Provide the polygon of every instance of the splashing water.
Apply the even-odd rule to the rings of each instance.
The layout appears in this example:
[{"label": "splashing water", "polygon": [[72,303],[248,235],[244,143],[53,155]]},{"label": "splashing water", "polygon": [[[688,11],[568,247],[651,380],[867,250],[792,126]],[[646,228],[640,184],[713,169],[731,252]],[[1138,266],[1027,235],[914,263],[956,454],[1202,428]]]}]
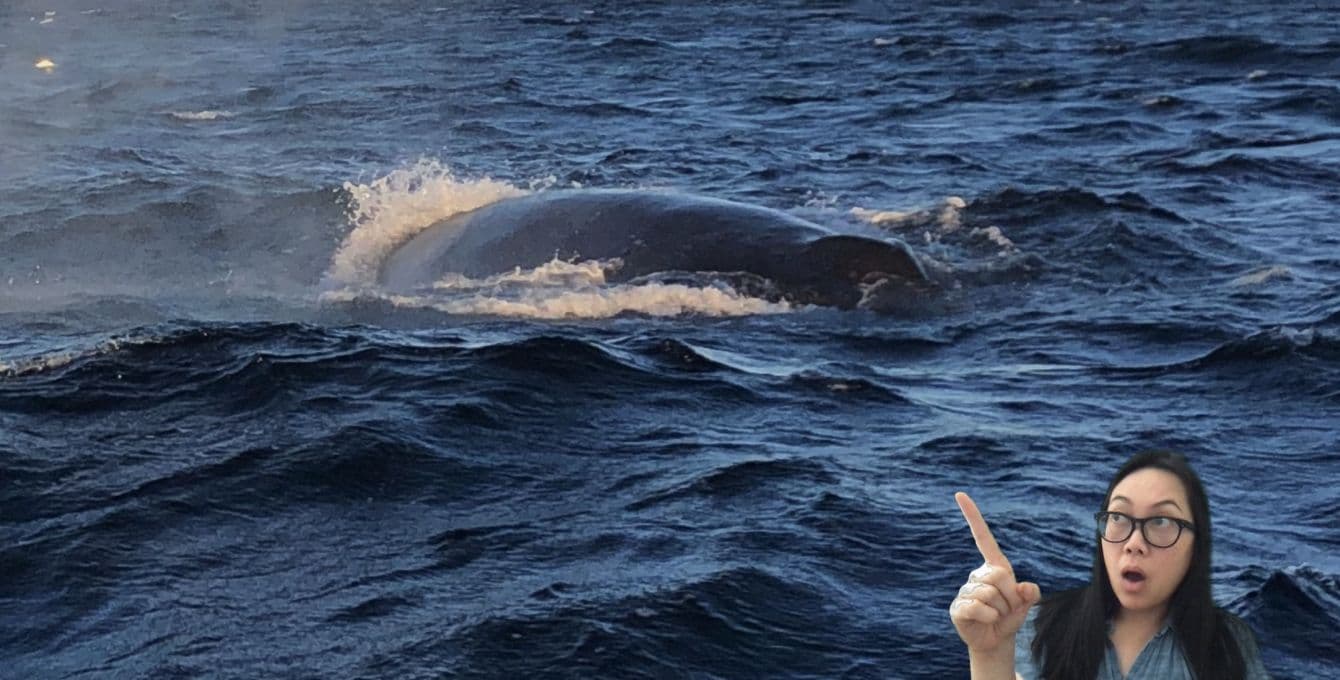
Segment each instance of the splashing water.
[{"label": "splashing water", "polygon": [[507,183],[489,178],[466,180],[456,177],[450,169],[435,159],[422,159],[412,166],[396,170],[367,184],[345,183],[344,188],[352,198],[349,220],[353,227],[334,256],[326,277],[327,290],[341,287],[366,288],[375,285],[379,265],[394,249],[430,225],[456,214],[471,211],[505,198],[523,195],[529,192]]}]

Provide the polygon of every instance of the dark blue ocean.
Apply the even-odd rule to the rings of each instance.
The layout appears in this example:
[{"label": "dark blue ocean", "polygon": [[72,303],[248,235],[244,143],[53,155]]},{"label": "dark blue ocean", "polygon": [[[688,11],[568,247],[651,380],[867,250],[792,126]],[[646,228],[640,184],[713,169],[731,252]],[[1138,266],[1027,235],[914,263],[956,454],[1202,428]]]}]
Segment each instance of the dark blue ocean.
[{"label": "dark blue ocean", "polygon": [[[637,2],[5,0],[0,6],[0,678],[967,678],[966,654],[946,615],[957,587],[980,561],[951,493],[972,492],[1020,574],[1053,592],[1088,578],[1092,515],[1118,463],[1146,446],[1185,451],[1206,481],[1215,518],[1214,587],[1219,603],[1251,624],[1275,678],[1340,678],[1340,24],[1340,8],[1329,2]],[[422,295],[393,295],[376,284],[379,264],[410,236],[439,219],[516,195],[581,188],[685,192],[763,206],[846,232],[903,240],[951,285],[892,313],[807,306],[703,281],[604,282],[590,263],[563,261],[486,280],[453,279]]]}]

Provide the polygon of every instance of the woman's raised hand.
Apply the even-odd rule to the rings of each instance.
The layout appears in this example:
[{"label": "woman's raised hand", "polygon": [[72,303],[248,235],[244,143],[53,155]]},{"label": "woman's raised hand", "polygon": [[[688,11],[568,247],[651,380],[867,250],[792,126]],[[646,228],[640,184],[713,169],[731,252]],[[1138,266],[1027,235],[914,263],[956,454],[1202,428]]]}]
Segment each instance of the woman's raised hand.
[{"label": "woman's raised hand", "polygon": [[1013,647],[1015,635],[1022,625],[1030,607],[1040,599],[1040,589],[1035,583],[1017,583],[1011,565],[999,547],[976,505],[966,493],[958,492],[955,498],[970,528],[978,550],[984,560],[984,564],[972,572],[949,607],[951,618],[959,634],[971,652],[998,652],[1002,643]]}]

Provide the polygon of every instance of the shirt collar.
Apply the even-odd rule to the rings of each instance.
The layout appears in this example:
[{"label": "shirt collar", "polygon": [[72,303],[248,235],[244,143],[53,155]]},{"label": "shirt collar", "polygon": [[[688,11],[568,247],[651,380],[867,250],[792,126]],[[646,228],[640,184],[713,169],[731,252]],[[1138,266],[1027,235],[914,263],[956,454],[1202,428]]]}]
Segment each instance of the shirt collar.
[{"label": "shirt collar", "polygon": [[[1152,639],[1157,639],[1165,635],[1171,630],[1172,625],[1171,616],[1166,616],[1157,632]],[[1113,619],[1108,619],[1106,629],[1107,635],[1111,635],[1113,629],[1114,623]]]}]

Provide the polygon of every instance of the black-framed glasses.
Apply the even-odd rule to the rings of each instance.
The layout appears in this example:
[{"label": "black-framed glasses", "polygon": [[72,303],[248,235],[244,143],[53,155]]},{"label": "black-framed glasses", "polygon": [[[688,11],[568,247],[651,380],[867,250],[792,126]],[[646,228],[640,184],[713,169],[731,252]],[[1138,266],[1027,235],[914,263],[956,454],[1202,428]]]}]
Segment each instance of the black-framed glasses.
[{"label": "black-framed glasses", "polygon": [[1144,518],[1136,518],[1121,512],[1099,512],[1094,515],[1097,524],[1098,534],[1103,540],[1114,543],[1123,543],[1131,537],[1136,527],[1140,528],[1145,541],[1154,547],[1167,548],[1175,544],[1179,539],[1184,530],[1194,532],[1195,528],[1191,522],[1177,518],[1165,516],[1156,516]]}]

